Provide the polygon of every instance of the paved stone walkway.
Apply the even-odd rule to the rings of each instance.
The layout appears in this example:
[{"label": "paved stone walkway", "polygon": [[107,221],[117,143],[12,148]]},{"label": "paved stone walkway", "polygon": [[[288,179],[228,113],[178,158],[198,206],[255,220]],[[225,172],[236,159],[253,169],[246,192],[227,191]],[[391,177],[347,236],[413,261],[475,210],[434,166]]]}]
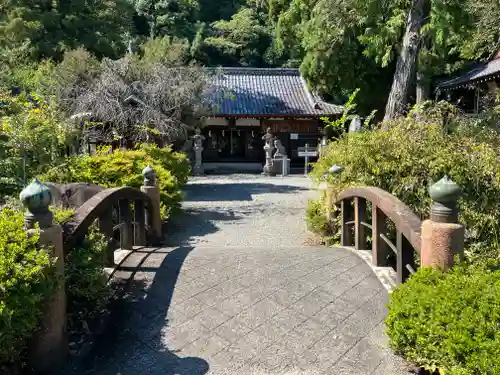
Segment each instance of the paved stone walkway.
[{"label": "paved stone walkway", "polygon": [[307,179],[297,177],[267,179],[259,176],[197,177],[186,188],[185,214],[172,225],[167,235],[168,247],[137,252],[126,263],[123,272],[135,272],[132,292],[92,357],[75,373],[82,374],[115,375],[150,374],[155,375],[186,374],[309,374],[390,375],[407,374],[404,364],[387,349],[383,323],[387,293],[370,269],[358,256],[346,250],[303,245],[307,235],[303,218],[305,204],[313,195]]}]

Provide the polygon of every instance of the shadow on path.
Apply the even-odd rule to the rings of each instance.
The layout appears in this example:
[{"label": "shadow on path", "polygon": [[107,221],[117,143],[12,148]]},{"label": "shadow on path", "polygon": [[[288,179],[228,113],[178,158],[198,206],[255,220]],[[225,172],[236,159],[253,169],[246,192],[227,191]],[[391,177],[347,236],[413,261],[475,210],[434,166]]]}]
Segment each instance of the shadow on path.
[{"label": "shadow on path", "polygon": [[188,208],[183,210],[181,214],[172,218],[170,222],[164,226],[164,242],[166,246],[179,246],[189,244],[190,239],[194,237],[200,237],[217,232],[219,229],[215,223],[223,221],[233,221],[240,220],[242,216],[235,214],[231,209],[225,210],[218,208],[211,209],[203,208]]},{"label": "shadow on path", "polygon": [[252,201],[252,195],[273,193],[277,194],[282,193],[294,193],[300,191],[305,191],[309,189],[303,187],[284,185],[278,185],[266,183],[226,183],[222,184],[212,183],[204,183],[202,184],[191,184],[186,186],[185,191],[185,202],[190,202],[194,201],[201,202],[232,201]]},{"label": "shadow on path", "polygon": [[209,365],[204,359],[196,357],[179,358],[174,351],[170,350],[163,336],[162,330],[170,325],[167,317],[171,304],[176,283],[185,259],[193,249],[192,247],[178,247],[171,251],[163,249],[141,249],[131,254],[115,274],[117,278],[128,279],[125,297],[115,300],[112,304],[111,312],[112,318],[105,330],[97,339],[91,351],[83,358],[78,359],[78,363],[74,362],[69,364],[61,375],[91,374],[102,375],[134,375],[138,374],[165,375],[202,375],[209,371]]}]

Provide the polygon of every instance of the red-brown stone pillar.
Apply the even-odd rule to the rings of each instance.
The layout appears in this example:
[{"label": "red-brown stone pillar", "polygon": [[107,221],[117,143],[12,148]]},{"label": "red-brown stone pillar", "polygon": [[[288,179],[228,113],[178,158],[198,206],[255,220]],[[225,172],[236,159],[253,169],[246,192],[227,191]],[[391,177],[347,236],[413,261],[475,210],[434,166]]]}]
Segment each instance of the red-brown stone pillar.
[{"label": "red-brown stone pillar", "polygon": [[58,280],[56,290],[44,303],[42,307],[42,315],[38,330],[31,341],[28,356],[28,366],[38,374],[50,374],[55,373],[64,365],[68,352],[67,328],[66,319],[66,298],[64,278],[64,262],[63,235],[61,226],[53,224],[53,215],[49,209],[49,205],[52,199],[50,188],[36,180],[22,191],[20,198],[27,210],[25,216],[25,226],[29,235],[36,234],[35,223],[39,223],[39,242],[42,247],[43,251],[50,251],[51,258],[55,260],[55,276]]},{"label": "red-brown stone pillar", "polygon": [[156,184],[156,174],[154,170],[149,165],[141,172],[144,176],[144,184],[141,188],[141,190],[144,194],[148,195],[152,203],[152,207],[148,207],[151,211],[146,219],[146,223],[150,228],[152,232],[150,237],[155,241],[160,241],[162,238],[162,223],[160,211],[160,191]]},{"label": "red-brown stone pillar", "polygon": [[465,229],[458,221],[458,213],[456,203],[461,193],[461,189],[446,176],[441,180],[432,186],[429,190],[430,195],[434,202],[434,204],[431,209],[431,215],[430,219],[423,222],[421,230],[421,267],[436,267],[445,270],[453,266],[455,256],[458,255],[463,259]]}]

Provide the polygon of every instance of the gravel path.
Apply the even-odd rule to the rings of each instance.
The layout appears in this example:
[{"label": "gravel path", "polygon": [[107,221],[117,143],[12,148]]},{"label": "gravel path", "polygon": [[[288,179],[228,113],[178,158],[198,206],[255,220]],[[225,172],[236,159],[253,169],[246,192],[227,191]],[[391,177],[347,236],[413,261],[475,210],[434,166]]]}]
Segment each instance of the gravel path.
[{"label": "gravel path", "polygon": [[174,222],[167,238],[168,244],[175,245],[180,243],[210,246],[284,247],[301,245],[307,238],[305,219],[305,208],[308,200],[314,198],[318,192],[309,188],[313,185],[308,179],[301,177],[270,178],[252,175],[235,175],[231,176],[194,177],[186,188],[184,207],[185,215]]}]

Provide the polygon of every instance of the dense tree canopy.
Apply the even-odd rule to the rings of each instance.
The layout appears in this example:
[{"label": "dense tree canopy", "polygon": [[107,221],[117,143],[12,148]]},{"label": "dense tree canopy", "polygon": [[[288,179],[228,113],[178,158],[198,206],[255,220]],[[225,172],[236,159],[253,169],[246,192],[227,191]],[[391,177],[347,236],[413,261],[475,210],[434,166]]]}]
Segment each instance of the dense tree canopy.
[{"label": "dense tree canopy", "polygon": [[[0,74],[15,76],[9,69],[17,67],[20,61],[37,63],[47,57],[59,62],[64,53],[82,46],[98,59],[107,58],[118,59],[128,52],[148,53],[151,58],[181,61],[182,65],[193,60],[203,65],[215,66],[220,65],[267,67],[285,66],[299,67],[310,85],[331,100],[342,103],[357,88],[361,89],[358,97],[361,110],[383,109],[391,85],[397,58],[400,54],[409,11],[415,0],[222,0],[217,2],[210,0],[50,0],[0,0]],[[432,0],[429,15],[420,33],[419,50],[416,68],[419,85],[429,87],[432,80],[441,75],[453,72],[474,60],[486,58],[500,47],[500,3],[496,0]],[[415,100],[416,76],[409,100]]]}]

